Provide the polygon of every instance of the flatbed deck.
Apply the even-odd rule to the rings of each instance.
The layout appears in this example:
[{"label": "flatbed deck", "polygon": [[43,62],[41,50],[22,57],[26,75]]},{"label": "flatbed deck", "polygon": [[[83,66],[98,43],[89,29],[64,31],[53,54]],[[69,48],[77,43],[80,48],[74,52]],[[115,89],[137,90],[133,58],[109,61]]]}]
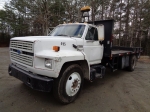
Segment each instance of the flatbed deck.
[{"label": "flatbed deck", "polygon": [[133,54],[136,52],[125,50],[112,50],[111,54],[112,54],[113,57],[118,56],[126,55]]},{"label": "flatbed deck", "polygon": [[142,48],[138,47],[126,47],[114,46],[112,50],[111,51],[111,56],[113,57],[126,55],[133,54],[138,54],[142,52]]},{"label": "flatbed deck", "polygon": [[119,50],[112,50],[112,55],[120,54],[125,53],[130,53],[131,51]]}]

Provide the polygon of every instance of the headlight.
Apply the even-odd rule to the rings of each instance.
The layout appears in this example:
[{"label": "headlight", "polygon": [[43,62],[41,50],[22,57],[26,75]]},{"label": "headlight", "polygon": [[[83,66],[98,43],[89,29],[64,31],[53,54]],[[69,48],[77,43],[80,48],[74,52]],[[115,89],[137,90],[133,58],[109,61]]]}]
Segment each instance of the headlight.
[{"label": "headlight", "polygon": [[53,61],[49,59],[45,59],[45,67],[46,67],[50,69],[52,69],[53,63]]}]

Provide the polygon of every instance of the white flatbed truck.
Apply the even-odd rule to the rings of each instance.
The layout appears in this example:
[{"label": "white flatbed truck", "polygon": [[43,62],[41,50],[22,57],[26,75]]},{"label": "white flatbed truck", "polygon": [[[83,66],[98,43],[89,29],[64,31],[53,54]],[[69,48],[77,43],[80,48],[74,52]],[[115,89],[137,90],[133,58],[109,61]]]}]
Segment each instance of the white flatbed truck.
[{"label": "white flatbed truck", "polygon": [[88,82],[93,82],[97,78],[104,78],[106,66],[110,67],[113,72],[120,69],[128,68],[129,71],[133,71],[135,67],[137,59],[142,51],[142,48],[138,47],[133,48],[129,47],[112,46],[112,33],[114,20],[103,20],[101,21],[97,21],[85,23],[78,23],[62,24],[57,26],[52,32],[49,36],[40,36],[18,37],[12,38],[10,41],[10,55],[11,63],[8,70],[9,74],[21,80],[28,86],[33,89],[45,92],[49,92],[52,90],[56,99],[62,103],[67,104],[72,102],[76,99],[80,92],[83,86],[84,79],[90,80]]}]

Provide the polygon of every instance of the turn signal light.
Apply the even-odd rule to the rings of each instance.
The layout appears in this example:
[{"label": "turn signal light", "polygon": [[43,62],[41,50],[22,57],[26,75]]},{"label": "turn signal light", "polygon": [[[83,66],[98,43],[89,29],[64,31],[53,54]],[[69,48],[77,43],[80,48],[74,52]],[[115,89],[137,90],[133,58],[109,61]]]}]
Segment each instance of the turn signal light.
[{"label": "turn signal light", "polygon": [[53,50],[56,52],[58,52],[60,49],[60,47],[58,46],[53,46]]}]

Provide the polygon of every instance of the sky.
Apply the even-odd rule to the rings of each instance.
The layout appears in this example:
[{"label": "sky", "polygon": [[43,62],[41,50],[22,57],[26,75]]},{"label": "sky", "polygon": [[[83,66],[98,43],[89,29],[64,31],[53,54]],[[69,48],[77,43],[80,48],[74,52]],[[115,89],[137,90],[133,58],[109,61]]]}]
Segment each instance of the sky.
[{"label": "sky", "polygon": [[9,0],[0,0],[0,9],[4,9],[3,8],[5,4],[5,2],[11,1]]}]

